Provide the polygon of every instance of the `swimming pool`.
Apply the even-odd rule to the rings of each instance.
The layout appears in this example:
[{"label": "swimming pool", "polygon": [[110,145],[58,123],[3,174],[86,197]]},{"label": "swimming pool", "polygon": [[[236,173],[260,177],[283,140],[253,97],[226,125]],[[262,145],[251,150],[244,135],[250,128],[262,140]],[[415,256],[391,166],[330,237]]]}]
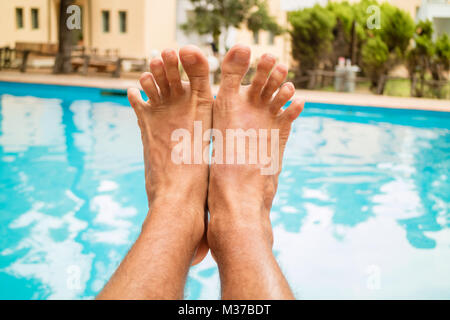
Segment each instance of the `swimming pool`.
[{"label": "swimming pool", "polygon": [[[287,147],[279,188],[271,214],[275,237],[274,252],[297,297],[301,299],[431,298],[450,299],[450,114],[444,113],[312,104],[308,104],[303,114],[294,124],[293,133]],[[120,92],[88,88],[39,85],[0,82],[0,299],[78,299],[94,297],[106,282],[137,236],[147,211],[140,137],[133,112]],[[186,289],[187,299],[215,299],[219,297],[219,278],[215,262],[209,255],[206,260],[191,270]]]}]

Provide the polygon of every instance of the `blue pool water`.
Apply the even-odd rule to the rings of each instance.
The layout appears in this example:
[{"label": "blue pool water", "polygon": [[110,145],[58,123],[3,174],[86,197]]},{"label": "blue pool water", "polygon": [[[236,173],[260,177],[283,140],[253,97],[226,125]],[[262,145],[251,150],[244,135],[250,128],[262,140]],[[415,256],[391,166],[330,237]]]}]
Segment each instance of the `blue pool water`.
[{"label": "blue pool water", "polygon": [[[308,104],[302,116],[295,123],[285,156],[285,164],[271,215],[275,236],[274,251],[281,266],[298,298],[388,298],[450,298],[450,115],[443,113]],[[135,239],[147,211],[140,137],[134,115],[125,97],[103,93],[98,89],[7,83],[0,82],[0,299],[78,299],[94,297],[106,282]],[[219,282],[217,266],[209,255],[206,260],[190,271],[185,297],[192,299],[219,298]]]}]

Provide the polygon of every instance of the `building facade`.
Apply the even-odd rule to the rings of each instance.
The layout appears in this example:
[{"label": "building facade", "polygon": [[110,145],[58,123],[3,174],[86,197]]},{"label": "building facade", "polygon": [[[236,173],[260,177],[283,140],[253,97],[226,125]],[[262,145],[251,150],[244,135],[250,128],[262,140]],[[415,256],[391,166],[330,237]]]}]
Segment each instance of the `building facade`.
[{"label": "building facade", "polygon": [[[81,29],[74,31],[74,41],[87,47],[97,49],[100,54],[115,52],[122,56],[137,58],[147,57],[151,54],[152,50],[176,46],[175,36],[176,30],[176,0],[161,1],[151,0],[78,0],[74,2],[81,10]],[[16,42],[57,43],[58,32],[59,0],[9,0],[0,2],[0,46],[14,46]]]},{"label": "building facade", "polygon": [[[194,35],[187,35],[180,29],[180,25],[187,20],[188,15],[192,8],[189,0],[76,0],[75,4],[81,8],[81,30],[74,30],[74,43],[90,48],[95,48],[99,54],[116,54],[126,58],[149,58],[157,55],[165,48],[178,48],[190,42],[206,48],[211,39]],[[1,0],[0,5],[0,47],[7,46],[14,47],[16,42],[57,43],[58,32],[59,0]],[[223,41],[230,47],[236,43],[245,43],[253,49],[253,60],[266,51],[279,58],[280,62],[290,64],[290,40],[288,34],[275,37],[264,30],[255,35],[243,26],[240,30],[232,28],[226,32],[227,36]],[[430,19],[434,22],[438,34],[445,32],[450,33],[450,0],[390,0],[389,2],[407,11],[416,19]],[[270,12],[282,27],[287,27],[287,12],[317,4],[325,5],[331,0],[268,0]],[[354,3],[359,0],[349,0]]]},{"label": "building facade", "polygon": [[446,33],[450,35],[450,0],[422,0],[421,6],[417,9],[417,20],[429,20],[433,21],[435,28],[435,36],[442,35],[440,34]]},{"label": "building facade", "polygon": [[[156,56],[165,48],[178,48],[185,44],[192,43],[206,47],[208,38],[191,35],[185,35],[179,26],[186,21],[189,10],[192,10],[189,0],[76,0],[75,4],[81,9],[81,29],[73,31],[74,35],[74,44],[83,45],[88,48],[95,48],[99,54],[115,54],[128,58],[140,58]],[[57,43],[58,33],[58,21],[60,0],[9,0],[0,2],[0,47],[7,46],[14,47],[17,42],[50,43]],[[265,32],[261,32],[257,37],[244,28],[239,30],[229,30],[228,44],[240,42],[249,44],[255,52],[255,56],[263,52],[269,52],[280,58],[284,62],[288,62],[289,58],[288,35],[273,37]],[[280,24],[285,27],[287,23],[286,14],[280,7],[280,0],[268,0],[271,14],[275,16]]]}]

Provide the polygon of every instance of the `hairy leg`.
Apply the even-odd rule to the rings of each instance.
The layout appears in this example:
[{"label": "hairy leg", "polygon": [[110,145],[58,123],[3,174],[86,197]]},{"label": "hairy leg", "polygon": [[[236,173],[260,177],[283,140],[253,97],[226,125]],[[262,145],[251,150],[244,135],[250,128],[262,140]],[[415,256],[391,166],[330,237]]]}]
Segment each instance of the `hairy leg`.
[{"label": "hairy leg", "polygon": [[[220,89],[213,107],[213,128],[223,133],[224,139],[222,150],[214,141],[214,150],[210,173],[208,201],[211,218],[208,229],[208,241],[213,255],[218,263],[222,287],[222,298],[227,299],[290,299],[294,297],[284,277],[272,252],[273,237],[269,215],[273,199],[276,192],[283,153],[290,131],[292,122],[302,112],[303,102],[296,99],[284,112],[281,108],[294,95],[295,89],[291,83],[282,84],[287,75],[287,68],[282,65],[275,66],[275,58],[268,55],[261,56],[253,82],[250,86],[241,86],[242,79],[248,70],[250,59],[250,48],[238,44],[228,52],[223,61]],[[277,154],[272,155],[273,172],[265,173],[261,170],[265,166],[261,162],[249,163],[250,156],[258,151],[247,141],[245,150],[227,149],[231,138],[226,133],[227,129],[243,130],[237,136],[248,138],[252,132],[258,139],[262,138],[263,132],[267,133],[267,144],[269,151],[273,142],[278,144]],[[224,161],[234,157],[234,164],[218,164],[214,156],[224,154]],[[247,158],[245,164],[237,164],[236,158],[243,155]],[[270,135],[273,131],[278,132],[278,137]],[[258,154],[259,161],[262,155]]]},{"label": "hairy leg", "polygon": [[[211,128],[211,118],[213,98],[210,90],[208,64],[207,59],[198,48],[191,46],[180,49],[180,59],[189,78],[189,83],[181,82],[178,66],[178,57],[175,51],[167,50],[162,53],[162,59],[154,59],[151,63],[152,73],[144,73],[139,81],[150,100],[146,102],[142,100],[139,90],[129,89],[129,100],[136,113],[141,131],[144,150],[146,188],[149,202],[149,211],[141,232],[137,240],[110,280],[97,298],[103,299],[182,299],[188,269],[193,261],[199,262],[206,254],[208,249],[204,242],[205,222],[205,214],[209,169],[207,162],[187,164],[173,161],[173,150],[177,143],[171,138],[174,131],[181,129],[188,132],[192,140],[188,141],[191,147],[194,143],[194,123],[201,123],[203,132]],[[203,143],[200,147],[207,148],[209,141]]]}]

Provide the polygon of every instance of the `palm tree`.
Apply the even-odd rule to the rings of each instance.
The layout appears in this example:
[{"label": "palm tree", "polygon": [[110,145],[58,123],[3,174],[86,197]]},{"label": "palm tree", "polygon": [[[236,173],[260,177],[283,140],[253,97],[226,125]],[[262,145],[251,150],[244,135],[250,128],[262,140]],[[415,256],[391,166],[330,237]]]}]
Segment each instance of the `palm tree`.
[{"label": "palm tree", "polygon": [[57,74],[66,74],[72,71],[71,59],[72,45],[72,35],[71,30],[68,29],[66,25],[67,12],[67,8],[74,3],[74,0],[60,0],[59,15],[59,26],[58,43],[59,43],[57,56],[56,57],[53,72]]}]

